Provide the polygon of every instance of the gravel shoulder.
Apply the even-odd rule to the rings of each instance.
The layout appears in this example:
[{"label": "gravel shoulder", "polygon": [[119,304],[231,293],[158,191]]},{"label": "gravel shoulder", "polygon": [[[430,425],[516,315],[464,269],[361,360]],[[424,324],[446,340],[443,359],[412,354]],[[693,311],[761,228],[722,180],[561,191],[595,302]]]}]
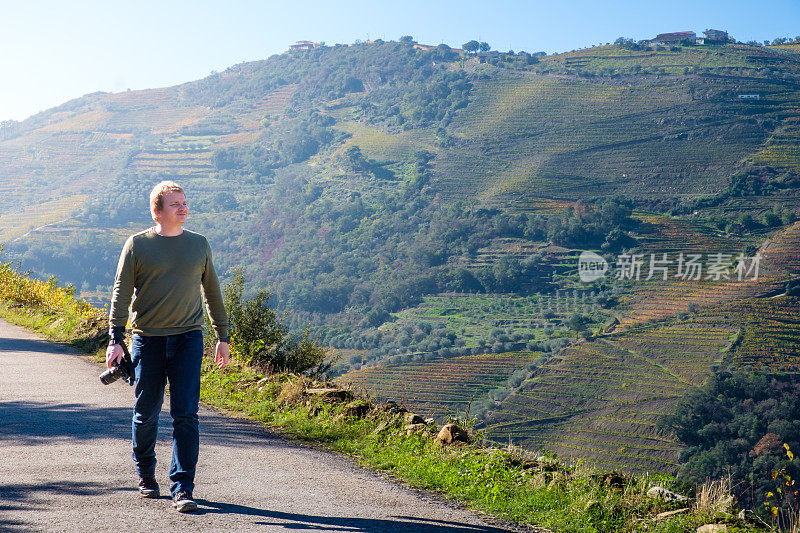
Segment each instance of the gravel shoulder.
[{"label": "gravel shoulder", "polygon": [[171,424],[167,399],[159,424],[157,477],[164,495],[158,500],[139,499],[131,454],[130,427],[133,388],[118,382],[105,387],[97,380],[102,367],[64,347],[44,340],[0,319],[0,531],[161,531],[184,528],[194,531],[283,531],[358,532],[409,531],[442,533],[515,531],[513,526],[489,523],[476,514],[454,505],[437,496],[406,487],[356,465],[346,458],[288,441],[254,423],[200,407],[201,444],[195,493],[199,512],[185,515],[173,511],[168,495],[168,471],[171,454]]}]

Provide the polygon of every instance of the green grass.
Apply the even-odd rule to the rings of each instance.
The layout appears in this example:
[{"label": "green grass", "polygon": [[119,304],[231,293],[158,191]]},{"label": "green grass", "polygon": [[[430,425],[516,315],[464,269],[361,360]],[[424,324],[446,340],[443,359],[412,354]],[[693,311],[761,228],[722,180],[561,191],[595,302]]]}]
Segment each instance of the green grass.
[{"label": "green grass", "polygon": [[336,129],[352,134],[345,144],[345,147],[358,146],[366,158],[376,160],[382,163],[389,162],[403,162],[412,160],[416,151],[425,150],[435,153],[436,147],[418,135],[413,135],[409,133],[389,133],[356,121],[343,121],[337,124]]},{"label": "green grass", "polygon": [[74,331],[78,323],[77,317],[72,317],[65,320],[60,319],[57,314],[43,311],[23,308],[6,301],[0,301],[0,317],[8,321],[34,331],[39,334],[51,340],[61,340],[69,338],[72,331]]}]

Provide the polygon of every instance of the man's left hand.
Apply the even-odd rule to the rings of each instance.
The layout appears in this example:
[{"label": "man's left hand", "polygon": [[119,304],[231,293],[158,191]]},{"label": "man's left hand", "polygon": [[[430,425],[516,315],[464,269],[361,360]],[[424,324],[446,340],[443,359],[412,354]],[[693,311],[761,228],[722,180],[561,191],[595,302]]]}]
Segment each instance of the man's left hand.
[{"label": "man's left hand", "polygon": [[217,342],[215,351],[215,355],[214,360],[219,369],[222,369],[226,364],[227,366],[230,356],[230,347],[229,343],[225,342]]}]

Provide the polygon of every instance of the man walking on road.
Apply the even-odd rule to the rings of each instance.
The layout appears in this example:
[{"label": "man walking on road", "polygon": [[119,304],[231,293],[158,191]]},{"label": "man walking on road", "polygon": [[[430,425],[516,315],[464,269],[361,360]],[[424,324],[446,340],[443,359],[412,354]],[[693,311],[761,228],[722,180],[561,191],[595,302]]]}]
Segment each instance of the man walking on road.
[{"label": "man walking on road", "polygon": [[130,321],[133,334],[132,355],[135,383],[135,400],[132,425],[133,457],[139,477],[139,492],[145,498],[159,498],[159,487],[155,478],[157,425],[166,381],[170,382],[170,412],[173,422],[173,455],[169,475],[174,508],[181,512],[195,511],[197,507],[192,496],[199,446],[198,410],[203,342],[203,295],[218,340],[215,351],[215,362],[220,369],[227,364],[230,355],[227,318],[209,244],[204,236],[181,228],[189,215],[184,191],[175,182],[165,181],[155,186],[150,195],[150,211],[156,226],[127,238],[118,265],[110,309],[111,340],[106,353],[107,366],[111,368],[123,358],[122,342],[131,306]]}]

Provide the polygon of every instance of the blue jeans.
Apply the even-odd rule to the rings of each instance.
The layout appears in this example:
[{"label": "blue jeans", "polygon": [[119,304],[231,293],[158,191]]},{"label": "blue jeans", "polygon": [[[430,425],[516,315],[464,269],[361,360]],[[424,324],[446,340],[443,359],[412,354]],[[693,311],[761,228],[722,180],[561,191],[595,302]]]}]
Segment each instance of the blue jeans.
[{"label": "blue jeans", "polygon": [[132,423],[133,457],[139,477],[154,477],[156,461],[155,452],[159,415],[163,401],[165,385],[168,379],[170,384],[170,412],[173,423],[173,454],[169,477],[172,482],[170,491],[173,495],[180,490],[193,491],[195,473],[199,449],[199,429],[198,412],[201,366],[203,354],[203,331],[197,330],[181,334],[153,337],[133,335],[132,358],[135,377],[135,401]]}]

